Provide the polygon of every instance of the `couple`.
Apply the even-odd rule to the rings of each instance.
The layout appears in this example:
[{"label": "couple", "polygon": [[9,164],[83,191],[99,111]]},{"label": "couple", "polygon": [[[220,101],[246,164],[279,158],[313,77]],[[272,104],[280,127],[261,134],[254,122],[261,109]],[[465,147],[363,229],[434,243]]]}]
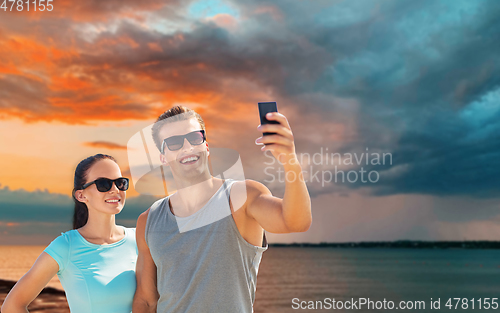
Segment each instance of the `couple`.
[{"label": "couple", "polygon": [[[99,155],[85,159],[76,168],[74,185],[75,215],[73,229],[56,238],[39,257],[28,273],[21,278],[8,295],[2,308],[2,313],[27,312],[26,308],[56,273],[59,277],[66,293],[71,312],[224,312],[251,312],[255,296],[256,278],[262,254],[268,248],[264,232],[285,233],[306,231],[311,223],[311,210],[309,194],[303,179],[286,182],[284,199],[277,198],[262,184],[252,180],[238,181],[213,177],[209,172],[208,158],[210,151],[206,139],[205,126],[201,116],[189,108],[176,106],[162,114],[153,127],[152,134],[163,164],[170,167],[178,191],[156,202],[138,218],[136,230],[124,228],[115,224],[115,216],[123,207],[129,180],[121,177],[120,169],[112,157]],[[271,113],[266,117],[280,124],[259,125],[258,131],[277,133],[259,138],[256,142],[263,144],[262,151],[269,150],[284,166],[285,172],[293,172],[295,177],[302,177],[301,168],[296,158],[292,132],[285,117],[278,113]]]}]

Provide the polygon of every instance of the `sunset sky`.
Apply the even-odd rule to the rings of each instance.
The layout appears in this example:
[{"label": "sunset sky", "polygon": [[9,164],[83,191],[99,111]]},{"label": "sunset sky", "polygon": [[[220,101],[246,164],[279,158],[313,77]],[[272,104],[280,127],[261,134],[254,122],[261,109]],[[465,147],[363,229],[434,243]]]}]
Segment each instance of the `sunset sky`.
[{"label": "sunset sky", "polygon": [[[0,244],[45,244],[70,227],[72,212],[71,190],[74,170],[79,161],[98,152],[115,156],[125,176],[131,177],[126,144],[135,134],[152,123],[160,113],[179,103],[198,111],[206,122],[208,142],[212,147],[229,148],[239,152],[246,178],[264,182],[276,196],[283,196],[284,183],[268,181],[267,159],[253,141],[260,136],[257,102],[277,101],[279,111],[287,117],[295,137],[297,154],[312,157],[301,160],[313,204],[313,225],[307,233],[269,236],[271,242],[296,242],[398,240],[498,240],[500,236],[500,26],[500,1],[482,1],[333,1],[205,1],[53,0],[54,11],[0,12]],[[118,215],[118,222],[133,227],[136,219],[157,197],[140,193],[131,186],[124,211]],[[321,182],[314,179],[314,171],[332,173],[336,170],[377,172],[377,182]],[[368,156],[385,153],[391,154],[391,163],[379,164],[328,162],[330,154]],[[315,153],[322,162],[312,160]]]}]

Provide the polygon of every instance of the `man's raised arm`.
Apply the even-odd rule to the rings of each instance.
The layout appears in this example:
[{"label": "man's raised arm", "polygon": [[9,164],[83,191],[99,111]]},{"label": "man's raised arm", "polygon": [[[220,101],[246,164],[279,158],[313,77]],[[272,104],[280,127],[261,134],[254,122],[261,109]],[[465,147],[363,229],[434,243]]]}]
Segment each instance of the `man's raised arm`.
[{"label": "man's raised arm", "polygon": [[283,165],[285,172],[285,178],[292,177],[295,179],[285,179],[285,191],[283,199],[278,198],[273,196],[267,187],[262,184],[255,181],[247,180],[247,190],[249,194],[249,202],[247,206],[247,215],[255,220],[267,231],[274,233],[304,232],[308,230],[312,222],[311,205],[310,197],[303,176],[301,167],[295,152],[294,138],[287,120],[285,116],[277,112],[275,113],[268,113],[267,119],[277,121],[281,124],[269,124],[261,125],[257,128],[262,132],[274,132],[274,135],[267,135],[257,139],[255,143],[262,143],[265,145],[261,150],[263,151],[270,150],[275,158]]}]

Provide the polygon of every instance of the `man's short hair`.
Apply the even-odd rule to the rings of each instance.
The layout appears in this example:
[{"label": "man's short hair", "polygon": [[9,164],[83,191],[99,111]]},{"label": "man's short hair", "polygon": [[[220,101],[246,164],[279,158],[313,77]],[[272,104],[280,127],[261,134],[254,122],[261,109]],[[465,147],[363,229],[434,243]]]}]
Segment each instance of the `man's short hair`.
[{"label": "man's short hair", "polygon": [[192,118],[196,118],[200,125],[202,130],[205,130],[205,124],[201,116],[197,112],[187,107],[178,105],[171,108],[160,115],[156,121],[152,128],[152,135],[154,142],[160,152],[161,150],[162,140],[159,136],[159,132],[162,127],[166,124],[177,121],[188,120]]}]

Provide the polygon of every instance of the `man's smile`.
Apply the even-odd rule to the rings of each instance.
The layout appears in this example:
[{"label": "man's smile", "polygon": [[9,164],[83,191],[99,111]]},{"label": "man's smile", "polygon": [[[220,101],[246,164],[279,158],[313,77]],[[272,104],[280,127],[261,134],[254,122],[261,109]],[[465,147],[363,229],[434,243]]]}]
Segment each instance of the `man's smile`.
[{"label": "man's smile", "polygon": [[196,162],[199,158],[199,156],[195,155],[189,155],[180,159],[180,163],[183,164],[192,164]]}]

